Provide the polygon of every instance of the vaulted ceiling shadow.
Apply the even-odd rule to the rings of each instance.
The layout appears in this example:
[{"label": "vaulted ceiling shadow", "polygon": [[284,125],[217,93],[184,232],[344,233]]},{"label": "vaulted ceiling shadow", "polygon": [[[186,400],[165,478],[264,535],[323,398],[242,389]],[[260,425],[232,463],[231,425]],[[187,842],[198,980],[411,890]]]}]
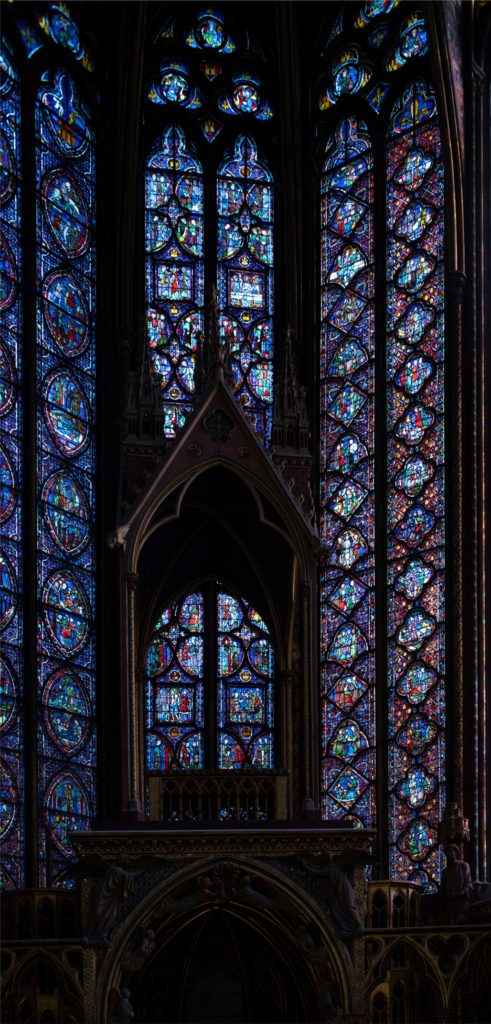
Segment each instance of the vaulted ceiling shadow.
[{"label": "vaulted ceiling shadow", "polygon": [[274,523],[267,519],[260,496],[242,481],[237,474],[221,466],[216,466],[197,476],[182,495],[182,490],[159,509],[140,554],[138,569],[140,580],[141,612],[144,635],[150,630],[160,610],[175,595],[204,579],[213,577],[253,600],[259,609],[269,620],[278,638],[285,633],[291,600],[294,565],[294,553],[287,539],[286,527],[277,512]]}]

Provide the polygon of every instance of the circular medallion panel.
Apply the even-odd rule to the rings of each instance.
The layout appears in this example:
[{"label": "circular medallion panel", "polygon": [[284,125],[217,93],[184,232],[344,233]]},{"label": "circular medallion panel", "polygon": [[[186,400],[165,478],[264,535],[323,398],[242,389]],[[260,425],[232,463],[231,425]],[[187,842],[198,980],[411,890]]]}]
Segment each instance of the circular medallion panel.
[{"label": "circular medallion panel", "polygon": [[13,672],[4,658],[0,656],[0,732],[7,730],[15,716],[16,708],[17,691]]},{"label": "circular medallion panel", "polygon": [[42,184],[42,193],[43,209],[46,220],[57,243],[68,257],[79,256],[86,252],[90,242],[90,222],[89,213],[81,189],[66,172],[55,170],[48,173],[45,177]]},{"label": "circular medallion panel", "polygon": [[51,832],[54,841],[59,850],[66,855],[72,852],[71,844],[68,833],[73,830],[84,829],[88,823],[91,812],[89,801],[86,793],[82,785],[74,775],[68,774],[58,776],[53,780],[48,788],[45,799],[45,820]]},{"label": "circular medallion panel", "polygon": [[57,370],[49,374],[45,380],[43,388],[43,410],[47,426],[51,436],[58,450],[66,456],[75,456],[84,448],[88,438],[89,424],[89,404],[81,386],[73,374],[68,371]]},{"label": "circular medallion panel", "polygon": [[0,763],[0,837],[3,838],[7,835],[14,821],[16,812],[16,805],[18,797],[17,790],[13,776],[8,766],[5,761],[1,760]]},{"label": "circular medallion panel", "polygon": [[4,446],[0,444],[0,523],[5,522],[10,516],[16,507],[17,493],[14,471],[10,458]]},{"label": "circular medallion panel", "polygon": [[0,205],[4,205],[10,200],[16,189],[16,168],[14,155],[4,132],[0,132]]},{"label": "circular medallion panel", "polygon": [[89,310],[81,291],[72,275],[56,271],[46,277],[43,286],[43,304],[45,320],[51,335],[64,355],[71,357],[80,355],[87,346],[89,338]]},{"label": "circular medallion panel", "polygon": [[0,417],[6,416],[14,406],[16,398],[14,387],[16,382],[16,372],[14,363],[12,357],[5,341],[0,338]]},{"label": "circular medallion panel", "polygon": [[70,670],[64,669],[59,669],[48,679],[43,696],[44,718],[47,730],[52,740],[61,751],[68,754],[73,754],[87,741],[90,731],[90,704],[84,688],[78,676]]},{"label": "circular medallion panel", "polygon": [[16,597],[17,589],[15,572],[4,552],[0,550],[0,632],[10,624],[14,616],[16,607]]},{"label": "circular medallion panel", "polygon": [[90,513],[88,501],[82,488],[68,471],[64,469],[55,472],[47,479],[42,489],[41,498],[43,515],[51,535],[58,547],[68,554],[74,554],[80,552],[88,542],[90,534]]},{"label": "circular medallion panel", "polygon": [[16,297],[17,291],[17,270],[14,257],[5,236],[0,231],[0,309],[7,309],[12,305]]},{"label": "circular medallion panel", "polygon": [[89,620],[90,606],[89,601],[79,580],[69,571],[59,571],[52,574],[45,583],[42,595],[46,625],[52,640],[59,651],[63,654],[73,654],[82,648],[89,635]]}]

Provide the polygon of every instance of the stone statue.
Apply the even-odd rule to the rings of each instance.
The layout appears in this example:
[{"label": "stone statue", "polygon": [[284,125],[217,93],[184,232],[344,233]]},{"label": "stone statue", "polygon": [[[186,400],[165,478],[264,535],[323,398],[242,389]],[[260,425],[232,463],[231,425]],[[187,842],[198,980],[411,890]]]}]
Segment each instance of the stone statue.
[{"label": "stone statue", "polygon": [[150,928],[146,928],[139,927],[132,935],[127,949],[121,959],[121,966],[124,971],[133,971],[140,970],[146,961],[156,949],[155,932]]},{"label": "stone statue", "polygon": [[362,921],[360,917],[353,888],[349,880],[329,852],[322,857],[323,867],[314,867],[311,861],[303,860],[303,866],[312,874],[325,880],[325,893],[331,914],[343,937],[352,938],[362,933]]},{"label": "stone statue", "polygon": [[115,994],[119,997],[116,1001],[116,1009],[110,1019],[111,1024],[129,1024],[133,1021],[135,1016],[131,1002],[131,992],[126,988],[122,988],[120,991],[116,990]]},{"label": "stone statue", "polygon": [[101,882],[94,890],[89,923],[85,936],[89,941],[108,941],[123,906],[132,894],[135,879],[143,872],[139,871],[129,871],[122,863],[116,864],[110,864]]},{"label": "stone statue", "polygon": [[470,866],[466,861],[460,859],[458,846],[450,842],[445,849],[448,864],[442,873],[440,889],[442,923],[450,925],[463,923],[467,920],[470,904],[474,897],[474,884],[472,880]]},{"label": "stone statue", "polygon": [[465,861],[460,859],[459,848],[456,844],[448,843],[445,849],[448,864],[442,873],[441,883],[439,892],[440,898],[441,920],[443,924],[460,924],[469,921],[478,922],[491,920],[491,884],[487,882],[473,881],[469,864]]}]

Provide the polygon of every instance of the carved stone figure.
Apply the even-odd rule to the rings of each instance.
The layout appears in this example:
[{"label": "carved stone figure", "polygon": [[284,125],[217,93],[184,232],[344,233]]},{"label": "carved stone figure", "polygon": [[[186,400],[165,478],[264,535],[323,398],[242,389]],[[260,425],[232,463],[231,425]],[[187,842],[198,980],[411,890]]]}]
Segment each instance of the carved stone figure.
[{"label": "carved stone figure", "polygon": [[128,947],[121,959],[121,966],[126,971],[135,971],[140,969],[156,948],[155,936],[155,932],[150,928],[145,929],[140,927],[136,929],[132,936]]},{"label": "carved stone figure", "polygon": [[135,1016],[131,1002],[131,992],[126,988],[122,988],[118,993],[119,999],[116,1004],[116,1009],[110,1019],[111,1024],[129,1024],[133,1021]]},{"label": "carved stone figure", "polygon": [[474,888],[469,864],[459,858],[459,847],[451,842],[445,849],[448,864],[442,873],[440,890],[442,923],[451,925],[462,923],[468,918],[469,907],[474,895]]},{"label": "carved stone figure", "polygon": [[308,872],[318,877],[324,879],[325,893],[331,914],[343,937],[351,938],[362,933],[362,921],[359,913],[353,888],[349,880],[329,852],[322,859],[324,864],[320,867],[313,866],[312,862],[304,859],[303,863]]}]

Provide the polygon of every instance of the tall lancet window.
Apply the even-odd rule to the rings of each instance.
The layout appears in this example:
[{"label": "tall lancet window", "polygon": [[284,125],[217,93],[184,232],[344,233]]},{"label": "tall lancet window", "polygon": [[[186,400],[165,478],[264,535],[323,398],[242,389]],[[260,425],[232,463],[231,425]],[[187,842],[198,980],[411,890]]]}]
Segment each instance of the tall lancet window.
[{"label": "tall lancet window", "polygon": [[[273,202],[274,178],[266,158],[265,124],[274,116],[263,79],[264,56],[251,35],[236,28],[216,8],[208,8],[189,23],[185,14],[170,18],[154,41],[160,56],[159,74],[147,84],[148,116],[158,123],[158,109],[164,116],[146,164],[146,276],[147,340],[162,393],[165,437],[172,438],[184,424],[194,402],[196,352],[205,328],[204,310],[215,288],[221,343],[228,350],[235,381],[235,393],[255,431],[267,445],[270,441],[273,398]],[[238,129],[233,144],[225,144],[225,125]]]},{"label": "tall lancet window", "polygon": [[321,575],[322,699],[324,815],[330,819],[352,814],[365,825],[374,820],[375,731],[374,500],[374,288],[373,153],[366,125],[350,117],[340,121],[327,146],[321,183],[322,223],[321,433],[321,531],[323,554]]},{"label": "tall lancet window", "polygon": [[2,468],[0,514],[2,528],[1,553],[2,710],[0,722],[3,743],[2,819],[4,886],[12,888],[26,882],[25,864],[34,885],[55,884],[73,852],[69,831],[88,827],[96,808],[95,653],[95,325],[96,321],[95,208],[96,191],[95,140],[89,109],[93,63],[66,3],[48,4],[41,13],[14,2],[4,14],[16,56],[16,68],[9,48],[2,49],[0,87],[2,98],[2,166],[0,202],[2,258],[0,303],[6,313],[0,344],[1,357],[0,454]]},{"label": "tall lancet window", "polygon": [[203,331],[204,282],[203,181],[201,164],[186,143],[183,131],[177,126],[167,129],[155,146],[147,162],[146,183],[146,283],[148,340],[156,373],[161,384],[164,413],[164,434],[172,438],[185,421],[186,414],[191,410],[194,390],[194,368],[198,334]]},{"label": "tall lancet window", "polygon": [[218,291],[222,333],[231,352],[237,394],[260,435],[269,440],[271,431],[273,376],[272,358],[273,354],[273,197],[272,176],[263,162],[258,159],[256,147],[252,139],[241,137],[237,141],[233,158],[224,161],[218,171],[217,200],[219,223],[218,258]]},{"label": "tall lancet window", "polygon": [[[394,3],[345,5],[334,21],[323,60],[326,73],[317,103],[325,137],[321,187],[320,512],[323,551],[321,575],[322,754],[323,815],[350,819],[388,831],[387,868],[392,876],[416,880],[432,889],[442,869],[437,830],[443,809],[445,774],[444,602],[444,385],[443,164],[436,102],[426,58],[428,43],[422,12]],[[387,778],[387,791],[378,785],[376,802],[374,779]]]},{"label": "tall lancet window", "polygon": [[414,875],[414,861],[423,866],[422,881],[438,873],[438,825],[442,811],[445,703],[444,590],[444,322],[443,171],[440,137],[434,93],[423,80],[412,83],[393,107],[387,138],[387,322],[388,622],[389,790],[390,864],[393,875]]},{"label": "tall lancet window", "polygon": [[95,451],[95,149],[89,116],[68,73],[61,69],[43,74],[36,105],[37,160],[38,300],[37,372],[39,402],[37,419],[38,603],[39,771],[40,851],[46,870],[62,863],[70,848],[69,829],[86,827],[95,809],[95,745],[94,722],[95,694],[95,545],[94,541]]},{"label": "tall lancet window", "polygon": [[2,652],[0,659],[0,681],[2,700],[0,715],[0,733],[2,742],[0,836],[2,840],[3,884],[7,887],[20,887],[24,882],[24,808],[25,804],[23,752],[23,655],[22,552],[22,359],[21,336],[22,327],[21,164],[21,97],[19,79],[9,50],[4,46],[0,52],[1,69],[0,95],[3,111],[0,140],[2,152],[2,168],[0,182],[0,304],[3,325],[0,337],[0,520],[1,532],[0,565],[0,633]]}]

